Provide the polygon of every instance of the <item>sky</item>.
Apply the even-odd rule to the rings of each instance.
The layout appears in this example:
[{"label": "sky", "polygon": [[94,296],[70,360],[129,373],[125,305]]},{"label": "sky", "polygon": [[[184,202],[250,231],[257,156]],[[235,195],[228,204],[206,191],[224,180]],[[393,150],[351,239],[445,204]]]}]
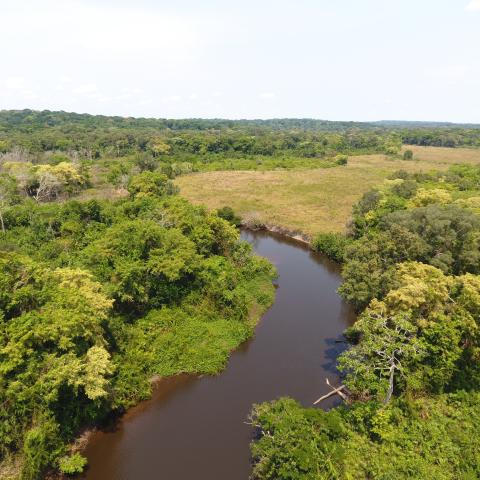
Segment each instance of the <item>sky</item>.
[{"label": "sky", "polygon": [[43,109],[123,116],[175,118],[311,118],[365,121],[388,119],[465,122],[480,123],[480,0],[169,0],[0,0],[0,109]]}]

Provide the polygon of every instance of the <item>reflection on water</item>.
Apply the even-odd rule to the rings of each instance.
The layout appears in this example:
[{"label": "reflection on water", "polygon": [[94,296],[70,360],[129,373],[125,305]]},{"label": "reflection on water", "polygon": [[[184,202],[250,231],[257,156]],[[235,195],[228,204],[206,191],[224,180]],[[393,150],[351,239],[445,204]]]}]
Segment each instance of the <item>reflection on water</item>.
[{"label": "reflection on water", "polygon": [[[86,452],[90,466],[87,475],[87,480],[134,480],[143,479],[176,480],[247,480],[252,469],[248,446],[253,432],[245,422],[252,404],[288,395],[307,406],[327,391],[325,376],[336,381],[335,359],[345,346],[341,341],[342,332],[354,319],[353,311],[335,294],[341,280],[338,266],[293,240],[265,232],[243,232],[242,237],[251,243],[258,254],[267,257],[276,265],[279,275],[275,303],[262,319],[254,337],[233,353],[226,370],[218,376],[191,377],[185,375],[162,380],[152,398],[129,411],[113,429],[95,434]],[[323,406],[328,408],[332,403],[325,402]]]}]

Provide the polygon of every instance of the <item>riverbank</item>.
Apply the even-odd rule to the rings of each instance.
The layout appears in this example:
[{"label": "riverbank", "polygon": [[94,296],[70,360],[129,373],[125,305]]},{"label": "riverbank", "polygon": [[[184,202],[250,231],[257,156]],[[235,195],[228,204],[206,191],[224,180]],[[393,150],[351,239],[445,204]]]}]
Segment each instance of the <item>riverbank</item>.
[{"label": "riverbank", "polygon": [[[3,362],[4,372],[1,449],[5,464],[0,465],[0,472],[6,472],[19,465],[13,477],[42,478],[55,469],[68,475],[82,471],[86,460],[78,454],[71,455],[71,442],[85,426],[96,425],[113,413],[120,413],[151,395],[153,375],[168,377],[182,373],[215,375],[224,369],[233,350],[252,336],[255,324],[273,301],[275,270],[268,261],[252,254],[251,249],[238,242],[238,233],[228,223],[174,195],[161,195],[153,183],[148,195],[132,195],[122,202],[53,202],[45,205],[27,200],[9,209],[0,258],[3,290],[3,313],[8,324],[3,340]],[[147,173],[136,178],[168,183],[162,175]],[[9,309],[6,305],[17,305],[17,298],[22,298],[21,307]],[[27,339],[22,332],[30,332]]]},{"label": "riverbank", "polygon": [[[178,352],[179,358],[188,352],[198,357],[198,361],[194,362],[196,366],[196,371],[188,368],[181,369],[177,372],[167,375],[155,374],[149,378],[150,392],[148,396],[144,396],[134,403],[125,411],[113,412],[111,416],[106,419],[107,430],[114,428],[118,424],[129,418],[138,409],[142,409],[142,405],[161,395],[164,390],[169,390],[176,379],[195,379],[207,375],[217,375],[221,374],[228,362],[231,355],[254,335],[256,327],[265,313],[274,302],[275,289],[272,282],[273,276],[263,275],[250,281],[244,293],[249,296],[248,305],[248,311],[242,326],[237,320],[225,318],[221,322],[226,325],[222,328],[227,334],[219,338],[216,329],[210,329],[210,338],[196,335],[200,345],[189,344],[185,343],[183,347],[184,352]],[[80,437],[80,441],[75,441],[72,453],[79,450],[82,454],[89,450],[91,440],[103,430],[101,426],[84,431]],[[212,317],[210,321],[212,326],[220,321]],[[203,353],[201,359],[193,350],[198,350]],[[208,357],[213,348],[215,353]],[[179,365],[183,363],[178,359]],[[227,328],[227,323],[232,326]],[[232,336],[228,333],[231,329]]]},{"label": "riverbank", "polygon": [[[186,376],[172,378],[155,391],[151,399],[136,406],[120,420],[115,430],[101,431],[94,435],[86,452],[90,465],[86,478],[90,480],[153,478],[161,471],[164,478],[208,480],[215,478],[228,478],[232,480],[246,480],[252,471],[249,446],[253,430],[246,423],[253,404],[289,395],[307,406],[326,390],[325,376],[336,382],[335,359],[346,345],[335,342],[355,318],[353,310],[335,294],[341,279],[338,265],[311,251],[305,243],[265,231],[242,231],[242,237],[252,243],[256,253],[269,259],[277,268],[279,274],[275,302],[263,316],[252,337],[241,345],[230,355],[227,367],[220,375]],[[326,402],[326,409],[334,404]]]},{"label": "riverbank", "polygon": [[312,245],[311,238],[304,234],[298,231],[293,231],[283,227],[276,225],[271,224],[267,224],[251,225],[246,221],[242,221],[242,227],[247,230],[254,231],[265,231],[279,235],[299,242],[310,247],[310,249]]},{"label": "riverbank", "polygon": [[347,255],[343,255],[344,240],[341,236],[321,235],[314,245],[344,260],[342,271],[345,279],[338,291],[359,310],[358,320],[348,332],[350,346],[336,359],[344,377],[342,381],[356,402],[325,412],[299,404],[292,399],[281,399],[256,405],[250,418],[260,433],[252,444],[255,480],[276,480],[280,478],[377,479],[395,478],[409,480],[480,478],[478,431],[480,427],[479,386],[478,339],[475,335],[480,307],[480,264],[477,257],[478,245],[469,243],[469,238],[479,238],[480,220],[476,201],[480,182],[480,168],[456,165],[446,173],[434,172],[429,175],[401,175],[402,179],[383,186],[380,196],[373,192],[354,209],[356,238],[348,241]]}]

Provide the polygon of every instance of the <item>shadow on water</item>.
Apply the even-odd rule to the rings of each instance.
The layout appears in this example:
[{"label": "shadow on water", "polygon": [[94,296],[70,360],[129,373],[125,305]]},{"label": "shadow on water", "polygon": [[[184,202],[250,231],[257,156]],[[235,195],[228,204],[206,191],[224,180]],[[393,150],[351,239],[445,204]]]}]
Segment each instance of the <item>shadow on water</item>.
[{"label": "shadow on water", "polygon": [[[253,404],[289,395],[307,406],[327,391],[325,376],[337,383],[336,358],[345,346],[341,332],[354,321],[354,313],[335,292],[341,281],[338,265],[310,251],[307,246],[282,236],[265,232],[243,232],[241,236],[252,244],[257,254],[267,257],[276,265],[279,274],[275,303],[262,319],[253,338],[243,344],[232,354],[227,369],[219,375],[198,377],[182,375],[162,380],[157,386],[151,399],[136,406],[119,420],[114,430],[101,431],[93,435],[86,452],[90,466],[86,476],[87,480],[130,480],[143,479],[176,480],[247,480],[251,471],[249,444],[254,432],[245,422]],[[336,402],[331,399],[322,406],[329,409]]]}]

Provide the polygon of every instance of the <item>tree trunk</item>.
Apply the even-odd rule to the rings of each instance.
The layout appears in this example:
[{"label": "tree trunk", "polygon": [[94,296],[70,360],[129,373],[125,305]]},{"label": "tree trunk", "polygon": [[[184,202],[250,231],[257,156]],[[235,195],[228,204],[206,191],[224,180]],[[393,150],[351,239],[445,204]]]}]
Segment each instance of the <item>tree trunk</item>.
[{"label": "tree trunk", "polygon": [[394,385],[394,376],[395,366],[393,363],[390,368],[389,387],[388,392],[387,390],[387,395],[384,401],[384,404],[387,404],[390,400],[393,393]]},{"label": "tree trunk", "polygon": [[1,209],[0,211],[0,222],[3,235],[4,233],[5,235],[5,228],[3,216]]}]

